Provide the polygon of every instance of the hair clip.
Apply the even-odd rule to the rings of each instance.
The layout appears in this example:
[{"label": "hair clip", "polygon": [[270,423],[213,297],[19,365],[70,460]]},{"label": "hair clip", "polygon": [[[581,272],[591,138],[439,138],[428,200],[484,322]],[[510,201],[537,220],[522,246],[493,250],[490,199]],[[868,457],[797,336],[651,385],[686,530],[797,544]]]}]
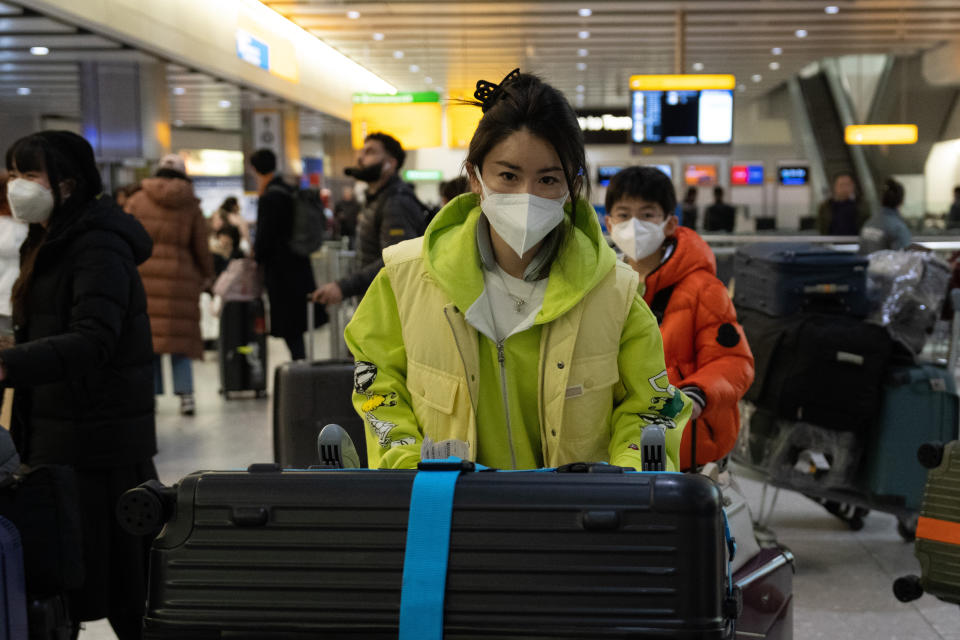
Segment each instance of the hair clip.
[{"label": "hair clip", "polygon": [[498,85],[484,80],[478,80],[476,84],[476,89],[473,96],[481,103],[481,111],[484,113],[495,104],[496,100],[500,93],[502,87],[509,82],[519,77],[520,73],[520,69],[516,68],[507,75],[503,79]]}]

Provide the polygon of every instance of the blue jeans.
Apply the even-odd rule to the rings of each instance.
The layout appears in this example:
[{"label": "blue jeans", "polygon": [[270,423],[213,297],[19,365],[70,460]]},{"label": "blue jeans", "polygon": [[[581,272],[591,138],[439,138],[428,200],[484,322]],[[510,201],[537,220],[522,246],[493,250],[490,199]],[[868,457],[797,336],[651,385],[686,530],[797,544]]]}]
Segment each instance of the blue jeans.
[{"label": "blue jeans", "polygon": [[[193,394],[194,390],[193,386],[192,363],[191,359],[186,356],[175,354],[170,354],[174,385],[174,393],[177,395],[188,395]],[[154,361],[155,395],[163,395],[164,391],[162,368],[162,354],[156,354]]]}]

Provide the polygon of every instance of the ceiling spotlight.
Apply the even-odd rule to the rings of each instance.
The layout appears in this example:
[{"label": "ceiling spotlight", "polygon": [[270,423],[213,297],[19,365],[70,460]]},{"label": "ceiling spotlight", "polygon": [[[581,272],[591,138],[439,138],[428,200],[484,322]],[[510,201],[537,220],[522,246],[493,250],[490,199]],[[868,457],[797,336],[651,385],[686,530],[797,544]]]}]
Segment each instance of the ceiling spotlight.
[{"label": "ceiling spotlight", "polygon": [[592,10],[588,8],[582,8],[578,10],[579,17],[585,17],[583,18],[590,17],[592,14]]},{"label": "ceiling spotlight", "polygon": [[832,15],[838,14],[839,12],[839,7],[834,5],[830,5],[825,7],[825,13]]},{"label": "ceiling spotlight", "polygon": [[587,64],[582,62],[578,63],[577,63],[576,67],[578,71],[585,71],[587,68]]},{"label": "ceiling spotlight", "polygon": [[220,100],[219,103],[219,107],[225,109],[231,107],[232,103],[228,100]]},{"label": "ceiling spotlight", "polygon": [[696,71],[702,71],[704,68],[704,64],[700,62],[695,62],[692,66],[693,70]]},{"label": "ceiling spotlight", "polygon": [[424,77],[424,83],[427,84],[432,84],[433,80],[432,77],[431,77],[427,76],[429,77]]},{"label": "ceiling spotlight", "polygon": [[779,47],[774,47],[771,51],[772,55],[778,56],[783,54],[783,49]]},{"label": "ceiling spotlight", "polygon": [[799,29],[795,31],[795,34],[797,38],[806,38],[808,35],[808,31],[804,29]]},{"label": "ceiling spotlight", "polygon": [[405,55],[403,51],[398,50],[393,52],[393,57],[396,59],[400,59],[404,58],[404,54]]},{"label": "ceiling spotlight", "polygon": [[30,54],[37,56],[44,56],[49,54],[50,52],[49,48],[42,46],[35,46],[30,48]]},{"label": "ceiling spotlight", "polygon": [[589,51],[586,49],[578,49],[578,53],[577,51],[579,57],[586,57],[589,55]]},{"label": "ceiling spotlight", "polygon": [[183,87],[175,87],[173,90],[174,95],[181,96],[185,94],[187,90]]},{"label": "ceiling spotlight", "polygon": [[754,83],[758,83],[762,81],[762,79],[763,79],[761,74],[754,74],[751,78]]},{"label": "ceiling spotlight", "polygon": [[771,62],[769,65],[770,70],[771,70],[775,71],[780,69],[780,64],[777,62]]},{"label": "ceiling spotlight", "polygon": [[348,11],[346,15],[350,19],[354,20],[360,18],[360,12],[356,11],[351,10],[353,11]]},{"label": "ceiling spotlight", "polygon": [[409,71],[412,73],[416,73],[420,70],[419,66],[415,64],[411,64],[409,67]]},{"label": "ceiling spotlight", "polygon": [[584,31],[580,31],[577,36],[581,39],[588,39],[590,36],[590,32],[585,30]]},{"label": "ceiling spotlight", "polygon": [[32,92],[30,88],[26,87],[21,87],[17,89],[17,94],[22,96],[26,96],[31,94]]},{"label": "ceiling spotlight", "polygon": [[585,88],[584,85],[577,85],[576,87],[576,91],[577,93],[581,93],[585,92]]},{"label": "ceiling spotlight", "polygon": [[380,41],[384,40],[384,34],[382,33],[377,32],[372,34],[374,35],[372,36],[375,41]]},{"label": "ceiling spotlight", "polygon": [[742,84],[740,84],[737,89],[738,89],[739,92],[745,92],[747,88],[746,85]]},{"label": "ceiling spotlight", "polygon": [[174,126],[178,127],[182,127],[184,125],[184,121],[180,119],[178,119],[174,121]]}]

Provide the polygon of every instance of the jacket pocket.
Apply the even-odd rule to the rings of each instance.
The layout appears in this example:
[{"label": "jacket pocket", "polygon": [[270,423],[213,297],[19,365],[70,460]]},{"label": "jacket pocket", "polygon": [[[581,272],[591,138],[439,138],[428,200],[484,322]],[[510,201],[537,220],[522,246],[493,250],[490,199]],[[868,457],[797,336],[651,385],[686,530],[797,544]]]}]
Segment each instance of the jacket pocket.
[{"label": "jacket pocket", "polygon": [[569,458],[593,462],[607,460],[611,430],[610,423],[614,400],[614,386],[620,379],[617,361],[618,353],[614,353],[573,360],[565,392],[566,397],[560,443],[561,455],[565,462],[575,461]]},{"label": "jacket pocket", "polygon": [[459,430],[466,430],[466,425],[455,425],[453,416],[461,387],[461,381],[458,376],[408,359],[406,386],[411,396],[412,408],[423,433],[436,441],[459,437]]}]

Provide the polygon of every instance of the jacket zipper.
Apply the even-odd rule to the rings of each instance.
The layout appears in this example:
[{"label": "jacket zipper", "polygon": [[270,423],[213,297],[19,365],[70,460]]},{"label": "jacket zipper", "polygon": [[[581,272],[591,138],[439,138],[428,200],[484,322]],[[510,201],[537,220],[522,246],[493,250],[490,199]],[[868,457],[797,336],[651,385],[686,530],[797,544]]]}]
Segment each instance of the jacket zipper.
[{"label": "jacket zipper", "polygon": [[[469,373],[467,371],[466,360],[456,331],[446,309],[444,309],[444,315],[451,330],[458,353],[464,366],[465,373]],[[471,405],[474,410],[474,417],[476,421],[476,403],[469,380],[467,382],[468,394],[471,399]]]},{"label": "jacket zipper", "polygon": [[514,448],[510,411],[506,378],[505,358],[504,349],[504,341],[497,342],[498,359],[500,371],[501,388],[506,419],[506,427],[511,457],[512,469],[517,470],[517,465],[516,456]]}]

